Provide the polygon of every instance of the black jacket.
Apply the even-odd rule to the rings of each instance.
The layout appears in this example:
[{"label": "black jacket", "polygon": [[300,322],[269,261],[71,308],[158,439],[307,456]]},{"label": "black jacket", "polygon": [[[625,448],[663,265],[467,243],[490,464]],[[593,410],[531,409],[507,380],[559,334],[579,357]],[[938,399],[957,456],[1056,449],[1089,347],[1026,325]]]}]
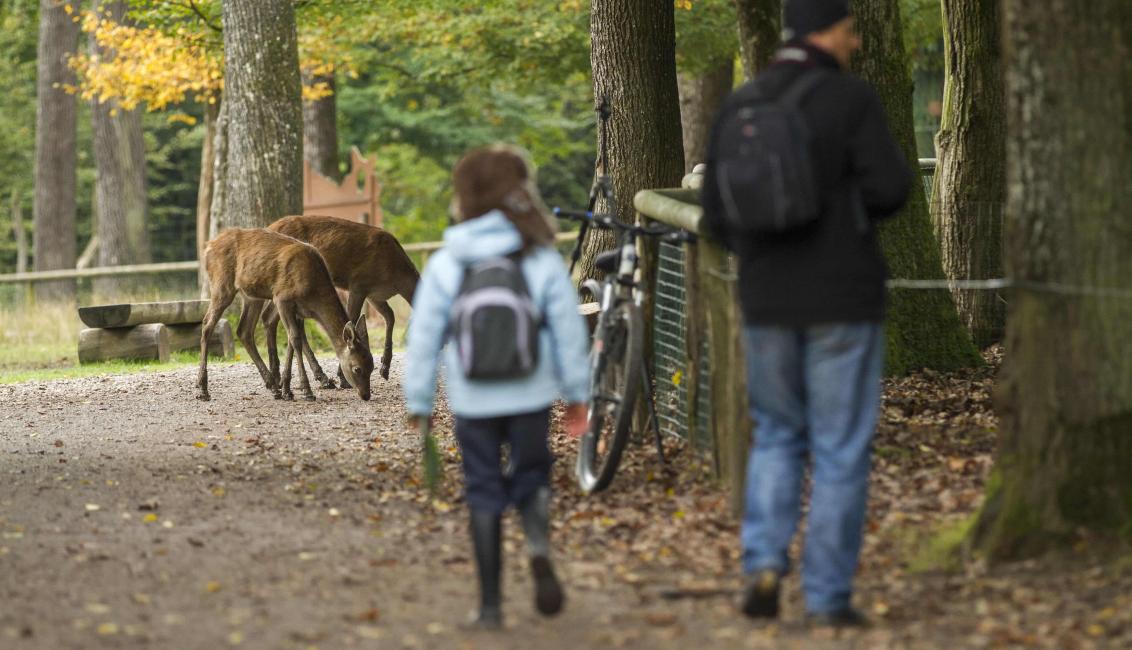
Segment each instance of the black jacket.
[{"label": "black jacket", "polygon": [[886,267],[876,235],[876,222],[897,212],[904,205],[915,177],[891,132],[879,97],[868,83],[842,70],[831,56],[815,47],[791,45],[781,51],[774,64],[752,82],[736,90],[725,102],[721,113],[749,101],[757,87],[776,96],[806,70],[817,65],[829,69],[827,77],[802,100],[801,109],[812,135],[811,147],[816,184],[821,194],[822,215],[816,222],[797,231],[767,236],[741,236],[727,232],[714,175],[718,119],[712,133],[702,194],[705,232],[728,246],[739,258],[739,293],[745,321],[749,324],[806,325],[835,322],[878,321],[884,318]]}]

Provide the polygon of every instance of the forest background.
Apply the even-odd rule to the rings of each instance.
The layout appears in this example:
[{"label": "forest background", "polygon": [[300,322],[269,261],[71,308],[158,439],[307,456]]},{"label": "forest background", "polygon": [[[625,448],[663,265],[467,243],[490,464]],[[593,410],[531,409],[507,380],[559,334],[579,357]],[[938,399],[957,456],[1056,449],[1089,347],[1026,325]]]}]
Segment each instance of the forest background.
[{"label": "forest background", "polygon": [[[593,173],[595,117],[589,50],[589,3],[578,0],[388,0],[380,3],[338,0],[297,3],[302,65],[333,81],[339,173],[345,173],[352,145],[376,159],[385,227],[406,243],[438,240],[447,220],[450,169],[463,151],[486,142],[511,141],[528,148],[540,169],[539,184],[550,205],[582,205]],[[0,0],[0,274],[17,270],[16,215],[30,243],[34,189],[37,41],[40,0]],[[145,146],[147,227],[153,263],[196,259],[196,211],[206,104],[189,92],[180,102],[148,106],[142,117]],[[939,0],[901,0],[911,71],[916,84],[915,106],[918,149],[922,157],[933,157],[943,86],[942,24]],[[742,83],[734,7],[731,0],[676,1],[677,63],[681,75],[695,77],[722,60],[734,60],[734,84]],[[181,39],[187,34],[215,53],[221,48],[218,1],[143,0],[130,3],[132,19]],[[95,173],[90,102],[79,101],[76,249],[83,252],[95,230]],[[5,285],[0,304],[18,300],[17,285]],[[88,52],[90,33],[83,32],[78,52]],[[76,19],[85,8],[75,4]]]}]

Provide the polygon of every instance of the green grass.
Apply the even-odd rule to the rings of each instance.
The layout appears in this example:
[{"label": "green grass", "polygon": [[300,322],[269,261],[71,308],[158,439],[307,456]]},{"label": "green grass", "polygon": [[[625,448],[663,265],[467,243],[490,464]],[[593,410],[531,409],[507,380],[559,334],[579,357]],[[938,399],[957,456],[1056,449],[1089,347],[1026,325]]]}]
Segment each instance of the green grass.
[{"label": "green grass", "polygon": [[964,518],[943,523],[932,531],[918,532],[905,539],[908,567],[911,572],[956,571],[962,567],[964,558],[964,545],[978,517],[977,513]]},{"label": "green grass", "polygon": [[[76,364],[26,369],[5,370],[0,377],[0,384],[8,384],[32,381],[44,381],[116,374],[157,372],[186,367],[196,367],[199,362],[198,352],[179,352],[171,355],[169,362],[143,361],[130,361],[122,360],[80,365]],[[235,360],[210,359],[209,365],[213,367],[217,365],[230,365],[242,362],[238,353]]]},{"label": "green grass", "polygon": [[[162,371],[199,363],[196,351],[175,353],[168,363],[133,361],[118,361],[81,365],[77,361],[77,337],[82,326],[74,304],[42,304],[0,309],[0,384],[129,373]],[[394,349],[403,349],[409,313],[409,306],[398,298],[391,301],[397,318],[394,334]],[[332,349],[324,332],[311,320],[306,323],[308,338],[320,358],[332,355]],[[383,346],[384,322],[378,317],[368,321],[372,352],[379,358]],[[210,360],[210,364],[249,362],[246,352],[237,340],[235,360]],[[235,307],[227,315],[234,332],[238,319],[238,300]],[[256,342],[266,361],[262,328],[257,328]],[[286,337],[281,327],[277,339],[281,356],[285,351]]]}]

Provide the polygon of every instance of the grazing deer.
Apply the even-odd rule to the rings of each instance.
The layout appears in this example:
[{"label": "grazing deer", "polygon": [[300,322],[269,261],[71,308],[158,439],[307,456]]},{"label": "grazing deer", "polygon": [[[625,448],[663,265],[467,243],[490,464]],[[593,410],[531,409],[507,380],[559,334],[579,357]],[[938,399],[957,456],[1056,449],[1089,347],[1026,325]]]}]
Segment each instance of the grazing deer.
[{"label": "grazing deer", "polygon": [[[283,235],[263,229],[232,229],[223,232],[208,243],[204,257],[210,288],[210,303],[202,325],[198,399],[210,400],[207,383],[207,352],[209,338],[222,314],[238,292],[245,296],[237,332],[264,380],[280,399],[295,399],[290,387],[292,358],[298,350],[297,361],[304,400],[315,400],[303,363],[302,349],[305,338],[302,322],[303,317],[313,317],[329,336],[346,379],[364,401],[370,399],[370,377],[373,367],[364,315],[354,321],[348,319],[321,255],[312,246]],[[267,300],[272,302],[287,331],[288,343],[286,363],[281,381],[274,382],[250,336]]]},{"label": "grazing deer", "polygon": [[[412,261],[394,236],[381,228],[340,218],[325,216],[288,216],[273,222],[268,229],[310,244],[323,256],[335,286],[349,292],[346,310],[349,319],[355,320],[359,317],[367,297],[386,322],[385,340],[380,370],[382,378],[388,379],[392,355],[395,315],[386,300],[399,294],[410,304],[420,276]],[[273,379],[278,382],[278,355],[274,346],[279,316],[269,304],[263,311],[266,341]],[[334,382],[326,377],[307,343],[302,351],[311,364],[315,377],[324,388],[334,388]]]}]

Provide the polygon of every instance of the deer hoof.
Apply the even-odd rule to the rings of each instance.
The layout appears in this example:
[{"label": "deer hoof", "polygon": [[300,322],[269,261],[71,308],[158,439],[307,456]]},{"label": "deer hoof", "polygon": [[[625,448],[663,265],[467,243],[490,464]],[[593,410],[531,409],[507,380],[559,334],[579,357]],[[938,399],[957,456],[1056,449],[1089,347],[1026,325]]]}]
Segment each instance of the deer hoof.
[{"label": "deer hoof", "polygon": [[338,387],[335,381],[331,379],[327,378],[323,378],[320,384],[320,388],[325,389],[335,389]]},{"label": "deer hoof", "polygon": [[316,396],[312,393],[307,393],[303,395],[303,400],[310,402],[312,402],[316,401]]},{"label": "deer hoof", "polygon": [[291,392],[283,392],[282,395],[281,399],[285,401],[294,401],[295,398],[293,393]]},{"label": "deer hoof", "polygon": [[281,390],[277,388],[274,392],[274,399],[279,400],[280,400],[284,399],[283,394]]},{"label": "deer hoof", "polygon": [[380,373],[381,377],[385,380],[389,379],[390,368],[388,364],[383,364],[380,369]]},{"label": "deer hoof", "polygon": [[207,391],[203,391],[197,394],[196,398],[201,401],[210,401],[210,395]]}]

